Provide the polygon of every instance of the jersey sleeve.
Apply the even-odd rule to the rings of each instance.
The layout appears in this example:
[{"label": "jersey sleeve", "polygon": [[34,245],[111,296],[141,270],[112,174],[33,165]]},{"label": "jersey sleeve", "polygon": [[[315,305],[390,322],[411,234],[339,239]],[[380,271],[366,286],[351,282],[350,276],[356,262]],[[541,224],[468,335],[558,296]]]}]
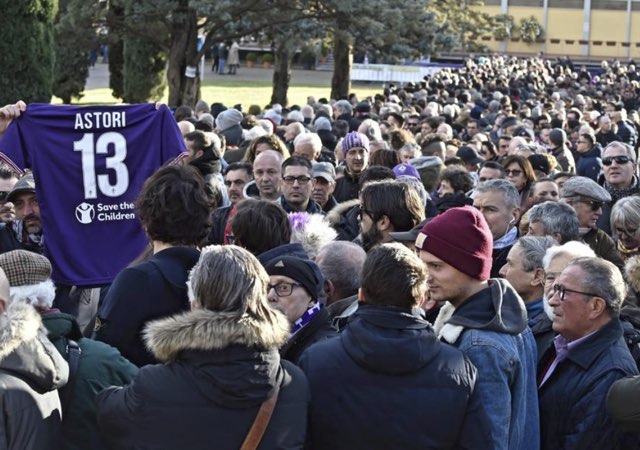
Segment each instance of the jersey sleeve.
[{"label": "jersey sleeve", "polygon": [[0,139],[0,164],[8,166],[13,171],[17,173],[23,173],[25,168],[31,168],[31,163],[25,142],[21,135],[22,129],[21,119],[19,118],[11,123],[4,135]]},{"label": "jersey sleeve", "polygon": [[183,158],[186,154],[186,147],[179,128],[169,108],[165,105],[161,105],[158,109],[157,113],[161,114],[162,132],[161,158],[163,164],[177,162]]}]

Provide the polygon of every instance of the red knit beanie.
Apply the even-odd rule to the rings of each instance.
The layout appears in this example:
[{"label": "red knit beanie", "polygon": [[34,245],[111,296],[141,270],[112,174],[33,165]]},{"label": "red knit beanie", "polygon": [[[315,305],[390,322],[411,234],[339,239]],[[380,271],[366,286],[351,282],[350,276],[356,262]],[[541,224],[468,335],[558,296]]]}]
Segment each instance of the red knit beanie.
[{"label": "red knit beanie", "polygon": [[416,239],[416,247],[432,254],[470,277],[484,281],[490,278],[492,263],[493,238],[488,225],[482,214],[476,208],[469,206],[448,209],[442,214],[434,218],[425,225]]}]

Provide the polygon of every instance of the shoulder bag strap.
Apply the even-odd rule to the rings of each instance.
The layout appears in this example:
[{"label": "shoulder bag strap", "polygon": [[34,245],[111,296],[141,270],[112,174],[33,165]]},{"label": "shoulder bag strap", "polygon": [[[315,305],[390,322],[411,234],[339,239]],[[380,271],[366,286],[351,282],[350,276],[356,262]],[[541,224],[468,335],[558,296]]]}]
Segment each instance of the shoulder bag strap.
[{"label": "shoulder bag strap", "polygon": [[278,399],[279,391],[279,386],[276,384],[272,396],[263,402],[253,423],[251,428],[242,445],[240,450],[256,450],[259,445],[268,425]]},{"label": "shoulder bag strap", "polygon": [[69,378],[67,383],[63,388],[61,401],[63,409],[63,415],[70,402],[77,377],[77,372],[81,353],[81,349],[77,342],[67,338],[66,351],[68,356],[69,372]]}]

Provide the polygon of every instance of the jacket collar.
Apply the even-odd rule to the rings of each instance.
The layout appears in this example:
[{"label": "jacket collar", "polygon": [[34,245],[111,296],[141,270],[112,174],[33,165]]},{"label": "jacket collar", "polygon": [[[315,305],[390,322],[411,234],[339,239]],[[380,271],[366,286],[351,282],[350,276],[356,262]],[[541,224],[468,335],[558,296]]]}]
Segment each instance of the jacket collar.
[{"label": "jacket collar", "polygon": [[623,335],[623,329],[620,320],[616,318],[612,320],[583,342],[577,346],[574,350],[570,352],[567,358],[585,370],[599,357],[602,352],[608,348]]}]

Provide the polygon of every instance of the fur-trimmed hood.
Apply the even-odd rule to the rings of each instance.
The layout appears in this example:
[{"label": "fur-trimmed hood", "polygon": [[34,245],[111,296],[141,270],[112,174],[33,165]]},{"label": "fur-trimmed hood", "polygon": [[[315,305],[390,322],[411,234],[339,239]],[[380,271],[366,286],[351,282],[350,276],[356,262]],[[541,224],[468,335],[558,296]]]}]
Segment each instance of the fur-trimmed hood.
[{"label": "fur-trimmed hood", "polygon": [[360,199],[353,199],[338,204],[326,215],[326,219],[331,226],[335,226],[339,224],[341,220],[341,216],[347,212],[350,209],[360,204]]},{"label": "fur-trimmed hood", "polygon": [[149,323],[144,332],[144,338],[148,348],[158,360],[169,363],[162,368],[175,376],[185,379],[201,398],[226,408],[240,409],[258,406],[270,395],[275,385],[280,385],[285,376],[278,349],[288,337],[289,325],[285,315],[275,311],[265,319],[255,319],[247,314],[239,319],[231,314],[199,309]]},{"label": "fur-trimmed hood", "polygon": [[29,382],[35,390],[41,393],[52,391],[65,385],[68,379],[69,371],[67,363],[48,339],[39,314],[31,305],[19,302],[8,304],[5,314],[0,315],[0,368],[17,376]]},{"label": "fur-trimmed hood", "polygon": [[216,312],[204,309],[197,309],[188,312],[152,322],[146,326],[143,335],[147,347],[159,361],[174,361],[183,350],[221,350],[233,345],[239,345],[264,349],[278,349],[287,339],[290,331],[290,327],[285,316],[279,313],[273,315],[273,323],[266,320],[259,320],[246,314],[239,319],[226,313]]}]

